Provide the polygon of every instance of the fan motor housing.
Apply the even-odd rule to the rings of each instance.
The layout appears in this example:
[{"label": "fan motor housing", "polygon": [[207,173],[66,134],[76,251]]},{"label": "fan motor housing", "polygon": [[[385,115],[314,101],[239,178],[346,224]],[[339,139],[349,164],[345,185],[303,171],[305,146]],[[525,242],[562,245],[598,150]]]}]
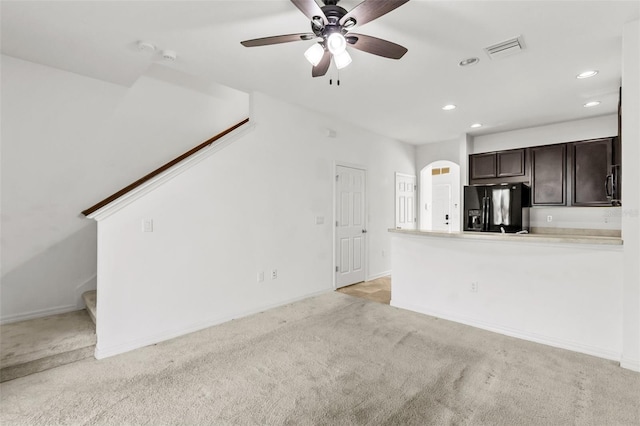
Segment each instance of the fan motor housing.
[{"label": "fan motor housing", "polygon": [[[348,13],[345,9],[334,4],[327,4],[321,8],[329,24],[323,27],[319,27],[314,23],[318,21],[314,18],[311,22],[312,31],[318,36],[323,38],[334,32],[346,33],[346,32],[339,23],[340,19]],[[319,16],[318,19],[322,19]]]}]

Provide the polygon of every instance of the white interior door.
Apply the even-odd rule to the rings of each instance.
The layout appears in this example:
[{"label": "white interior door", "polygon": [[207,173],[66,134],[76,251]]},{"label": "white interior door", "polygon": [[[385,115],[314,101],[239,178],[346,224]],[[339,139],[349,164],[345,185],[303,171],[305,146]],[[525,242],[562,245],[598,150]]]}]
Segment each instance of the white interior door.
[{"label": "white interior door", "polygon": [[450,212],[451,196],[451,184],[435,184],[433,187],[433,195],[432,202],[433,200],[432,217],[432,229],[435,231],[440,231],[449,232],[451,220]]},{"label": "white interior door", "polygon": [[415,205],[417,187],[416,186],[416,176],[396,173],[395,180],[395,187],[396,223],[395,225],[397,229],[416,229],[416,210]]},{"label": "white interior door", "polygon": [[365,215],[365,174],[364,170],[349,167],[337,166],[336,189],[336,287],[341,287],[360,282],[365,281],[365,242],[366,238]]}]

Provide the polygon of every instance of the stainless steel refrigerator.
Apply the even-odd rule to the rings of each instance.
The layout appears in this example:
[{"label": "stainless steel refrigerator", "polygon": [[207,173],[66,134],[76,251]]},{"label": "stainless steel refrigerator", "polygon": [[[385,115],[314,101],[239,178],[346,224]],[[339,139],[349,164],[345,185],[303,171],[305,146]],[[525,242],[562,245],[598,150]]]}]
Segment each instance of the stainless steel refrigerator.
[{"label": "stainless steel refrigerator", "polygon": [[464,231],[515,233],[529,230],[530,189],[527,185],[520,183],[512,184],[480,185],[464,186]]}]

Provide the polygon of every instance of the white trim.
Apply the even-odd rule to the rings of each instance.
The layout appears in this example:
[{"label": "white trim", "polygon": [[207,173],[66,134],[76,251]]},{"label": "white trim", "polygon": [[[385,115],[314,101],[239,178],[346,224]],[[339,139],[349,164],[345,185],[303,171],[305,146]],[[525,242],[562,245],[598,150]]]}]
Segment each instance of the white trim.
[{"label": "white trim", "polygon": [[201,150],[132,190],[87,216],[87,218],[100,221],[110,216],[134,201],[142,197],[159,186],[188,170],[214,153],[224,148],[229,145],[235,140],[251,131],[255,128],[255,124],[248,123],[222,137],[207,147]]},{"label": "white trim", "polygon": [[75,303],[73,304],[54,307],[17,314],[9,315],[0,319],[0,324],[5,324],[39,318],[54,315],[66,313],[81,310],[83,309],[78,307]]},{"label": "white trim", "polygon": [[369,275],[366,279],[366,281],[371,281],[380,278],[390,276],[392,272],[393,271],[389,270],[377,274],[371,275]]},{"label": "white trim", "polygon": [[622,357],[620,361],[620,366],[623,368],[638,372],[640,372],[640,360],[636,360],[628,359]]},{"label": "white trim", "polygon": [[138,339],[106,348],[100,348],[98,343],[95,350],[94,355],[96,359],[102,359],[116,355],[178,337],[233,320],[241,318],[309,298],[334,291],[332,288],[314,292],[305,295],[288,299],[272,304],[266,305],[234,314],[217,317],[201,322],[177,329],[170,330],[148,337],[142,339]]},{"label": "white trim", "polygon": [[[568,340],[551,337],[494,324],[476,320],[436,309],[419,306],[409,302],[405,302],[397,299],[392,299],[390,304],[395,307],[412,311],[440,318],[513,337],[550,346],[590,355],[610,360],[617,361],[621,361],[621,353],[602,348],[591,346]],[[631,365],[625,368],[633,369],[633,361],[627,360]]]}]

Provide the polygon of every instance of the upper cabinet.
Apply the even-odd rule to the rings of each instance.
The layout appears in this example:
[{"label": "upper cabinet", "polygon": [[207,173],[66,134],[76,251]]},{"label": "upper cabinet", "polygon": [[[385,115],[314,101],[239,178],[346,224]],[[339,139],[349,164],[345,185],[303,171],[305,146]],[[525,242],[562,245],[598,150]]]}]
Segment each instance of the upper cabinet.
[{"label": "upper cabinet", "polygon": [[[516,177],[525,176],[526,172],[525,165],[525,149],[517,149],[513,150],[470,155],[470,179],[472,182],[479,179],[512,178]],[[501,183],[507,180],[500,179]],[[508,181],[513,181],[513,179],[509,179]]]},{"label": "upper cabinet", "polygon": [[477,154],[470,156],[470,173],[471,179],[495,178],[497,169],[496,165],[497,163],[496,157],[496,153],[494,151],[493,153]]},{"label": "upper cabinet", "polygon": [[497,161],[497,177],[506,177],[525,176],[525,149],[518,149],[516,150],[502,151],[496,153]]},{"label": "upper cabinet", "polygon": [[572,181],[572,204],[578,206],[596,206],[611,205],[611,200],[607,193],[608,176],[610,175],[613,162],[613,138],[600,139],[576,142],[569,144],[571,157]]},{"label": "upper cabinet", "polygon": [[566,144],[558,144],[531,148],[532,168],[532,205],[566,205]]},{"label": "upper cabinet", "polygon": [[601,206],[620,205],[621,184],[620,167],[620,140],[617,136],[596,139],[478,154],[469,155],[469,184],[490,184],[524,182],[531,187],[531,205],[536,206]]}]

